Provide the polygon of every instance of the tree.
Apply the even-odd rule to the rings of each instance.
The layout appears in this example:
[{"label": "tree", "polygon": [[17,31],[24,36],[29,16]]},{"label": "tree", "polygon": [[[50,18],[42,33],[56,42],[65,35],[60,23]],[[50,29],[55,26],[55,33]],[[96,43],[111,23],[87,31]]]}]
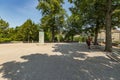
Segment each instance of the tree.
[{"label": "tree", "polygon": [[8,28],[9,24],[9,23],[2,19],[0,19],[0,29],[4,30]]},{"label": "tree", "polygon": [[18,38],[19,40],[31,42],[29,41],[38,41],[38,37],[39,33],[38,27],[35,23],[31,22],[33,21],[29,19],[23,23],[24,24],[20,26],[18,32],[17,30],[18,34],[17,32]]},{"label": "tree", "polygon": [[[106,34],[106,40],[105,51],[107,51],[111,52],[112,50],[112,46],[111,31],[112,26],[111,24],[113,19],[115,21],[116,20],[114,16],[112,20],[112,18],[113,12],[117,12],[115,11],[119,12],[120,8],[120,1],[118,0],[81,0],[83,1],[75,0],[67,0],[69,1],[73,3],[74,3],[75,6],[74,6],[72,10],[74,10],[71,12],[78,13],[80,15],[84,16],[83,17],[82,20],[83,18],[83,22],[85,22],[84,24],[91,26],[90,25],[90,24],[95,25],[96,25],[95,31],[97,31],[94,33],[98,33],[98,30],[102,22],[101,22],[103,19],[103,26],[105,26]],[[92,7],[96,7],[98,9],[93,10],[95,9]],[[95,39],[97,40],[97,34]],[[93,13],[97,13],[98,14],[93,14]],[[101,14],[105,14],[106,15],[101,15]],[[118,18],[117,22],[119,20]],[[92,20],[91,18],[92,16]],[[87,24],[85,23],[87,22]],[[101,18],[102,17],[104,18]]]},{"label": "tree", "polygon": [[112,5],[112,0],[106,0],[106,7],[107,5],[106,10],[106,24],[105,22],[106,26],[106,42],[105,51],[107,51],[111,52],[112,50],[112,44],[111,31],[111,19],[112,13],[111,15],[112,7],[111,9]]},{"label": "tree", "polygon": [[[0,19],[0,38],[2,38],[6,37],[7,32],[5,31],[8,29],[9,25],[9,23],[2,19]],[[5,33],[6,33],[6,34],[5,35]]]},{"label": "tree", "polygon": [[120,1],[118,0],[113,0],[115,1],[110,0],[106,0],[106,42],[105,51],[109,51],[110,53],[112,50],[112,43],[111,32],[112,22],[112,18],[113,12],[116,12],[114,11],[119,10],[119,14],[120,12]]},{"label": "tree", "polygon": [[68,40],[73,41],[73,39],[76,34],[80,34],[81,32],[81,27],[83,26],[79,25],[82,23],[80,23],[81,21],[79,16],[77,15],[72,14],[72,15],[67,18],[67,26],[65,28],[65,34],[66,32],[65,38]]},{"label": "tree", "polygon": [[38,0],[39,2],[37,6],[37,9],[40,10],[41,10],[43,16],[41,20],[41,24],[42,26],[50,28],[51,29],[47,29],[51,31],[52,35],[52,40],[54,43],[55,35],[55,34],[58,28],[58,24],[57,26],[58,22],[63,22],[60,24],[64,24],[62,23],[64,22],[62,17],[64,17],[64,13],[65,13],[64,9],[62,7],[63,2],[64,4],[63,0],[43,0],[45,1],[41,0]]}]

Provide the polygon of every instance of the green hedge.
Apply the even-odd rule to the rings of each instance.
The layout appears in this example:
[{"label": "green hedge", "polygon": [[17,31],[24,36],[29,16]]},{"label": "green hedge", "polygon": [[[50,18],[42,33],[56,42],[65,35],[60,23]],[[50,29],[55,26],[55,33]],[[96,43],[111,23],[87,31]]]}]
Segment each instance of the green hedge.
[{"label": "green hedge", "polygon": [[112,42],[113,47],[114,46],[118,46],[119,43],[120,45],[120,41],[116,41]]},{"label": "green hedge", "polygon": [[120,41],[115,41],[112,43],[120,44]]},{"label": "green hedge", "polygon": [[6,43],[11,41],[11,39],[9,38],[0,38],[0,43]]},{"label": "green hedge", "polygon": [[85,42],[86,41],[86,37],[78,36],[80,37],[74,37],[74,41],[81,42]]}]

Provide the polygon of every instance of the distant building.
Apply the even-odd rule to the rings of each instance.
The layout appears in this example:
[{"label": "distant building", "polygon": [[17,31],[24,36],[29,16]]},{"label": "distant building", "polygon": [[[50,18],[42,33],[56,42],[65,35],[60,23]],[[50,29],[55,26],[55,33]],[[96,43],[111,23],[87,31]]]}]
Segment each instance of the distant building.
[{"label": "distant building", "polygon": [[[112,30],[112,39],[113,43],[115,41],[120,41],[120,30]],[[101,30],[99,34],[98,35],[98,40],[102,40],[102,42],[105,42],[106,38],[105,40],[106,36],[105,38],[105,30]]]}]

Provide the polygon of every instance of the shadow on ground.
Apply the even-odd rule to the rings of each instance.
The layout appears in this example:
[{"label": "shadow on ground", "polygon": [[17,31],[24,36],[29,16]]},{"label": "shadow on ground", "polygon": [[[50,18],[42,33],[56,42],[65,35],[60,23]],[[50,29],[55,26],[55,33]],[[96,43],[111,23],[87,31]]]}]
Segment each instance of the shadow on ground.
[{"label": "shadow on ground", "polygon": [[[75,53],[75,55],[68,57],[70,56],[58,55],[46,55],[49,53],[44,54],[38,53],[33,54],[20,57],[25,60],[27,61],[23,62],[17,62],[15,61],[7,62],[1,65],[0,72],[3,76],[2,77],[7,79],[8,80],[120,80],[120,63],[110,61],[110,60],[106,58],[101,56],[95,57],[88,57],[84,60],[79,60],[72,58],[75,56],[82,58],[86,56],[88,56],[83,53],[79,53],[81,54],[77,55],[78,53],[75,51],[78,49],[74,49],[73,51],[71,50],[72,53]],[[65,52],[68,53],[68,51],[64,51],[64,53],[65,55]]]},{"label": "shadow on ground", "polygon": [[54,48],[53,52],[59,52],[63,54],[71,54],[69,55],[74,54],[78,54],[82,52],[98,52],[105,51],[98,48],[96,48],[88,49],[87,45],[83,43],[80,44],[76,43],[67,43],[65,44],[57,44],[52,48]]}]

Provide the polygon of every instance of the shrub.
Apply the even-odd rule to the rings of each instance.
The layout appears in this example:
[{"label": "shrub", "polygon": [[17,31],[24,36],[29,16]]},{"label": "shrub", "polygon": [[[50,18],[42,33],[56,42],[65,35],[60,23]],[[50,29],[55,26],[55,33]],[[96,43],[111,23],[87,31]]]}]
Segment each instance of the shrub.
[{"label": "shrub", "polygon": [[9,38],[0,38],[0,43],[6,43],[11,41],[11,39]]},{"label": "shrub", "polygon": [[80,37],[74,37],[74,41],[80,42],[78,41],[80,41]]}]

